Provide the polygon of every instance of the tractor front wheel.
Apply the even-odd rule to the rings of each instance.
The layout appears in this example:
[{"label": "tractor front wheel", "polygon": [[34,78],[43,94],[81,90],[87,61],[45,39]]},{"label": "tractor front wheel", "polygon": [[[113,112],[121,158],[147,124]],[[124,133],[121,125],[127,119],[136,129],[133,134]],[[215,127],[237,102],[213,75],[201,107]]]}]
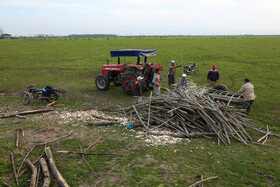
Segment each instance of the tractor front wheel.
[{"label": "tractor front wheel", "polygon": [[95,81],[96,87],[100,90],[104,91],[108,89],[110,84],[110,82],[108,78],[109,77],[107,77],[103,75],[99,75],[99,77],[98,75]]}]

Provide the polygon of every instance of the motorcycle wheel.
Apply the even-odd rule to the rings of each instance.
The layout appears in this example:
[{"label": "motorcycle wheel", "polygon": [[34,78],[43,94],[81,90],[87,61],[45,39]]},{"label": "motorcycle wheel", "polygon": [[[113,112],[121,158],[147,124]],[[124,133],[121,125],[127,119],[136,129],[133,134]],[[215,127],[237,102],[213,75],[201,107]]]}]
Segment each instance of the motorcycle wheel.
[{"label": "motorcycle wheel", "polygon": [[21,100],[24,105],[26,105],[30,103],[30,97],[29,93],[25,92],[21,95]]}]

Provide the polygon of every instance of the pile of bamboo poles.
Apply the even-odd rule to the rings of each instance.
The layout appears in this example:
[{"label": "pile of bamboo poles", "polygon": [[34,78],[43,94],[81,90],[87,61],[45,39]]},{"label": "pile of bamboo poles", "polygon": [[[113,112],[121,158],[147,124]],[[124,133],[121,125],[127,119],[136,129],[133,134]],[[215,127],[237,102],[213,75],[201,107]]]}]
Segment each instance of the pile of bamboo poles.
[{"label": "pile of bamboo poles", "polygon": [[119,112],[122,112],[133,119],[134,123],[143,125],[146,129],[147,133],[152,133],[153,129],[161,128],[170,129],[176,133],[168,135],[182,137],[197,137],[202,136],[207,137],[211,135],[214,135],[218,137],[218,145],[221,142],[227,145],[231,145],[231,139],[235,139],[247,145],[248,142],[253,142],[253,140],[247,132],[245,128],[250,128],[266,134],[267,132],[257,128],[257,126],[249,119],[245,118],[246,114],[245,110],[236,108],[217,101],[208,94],[207,93],[207,89],[203,88],[192,88],[194,89],[180,90],[177,89],[173,90],[168,90],[166,94],[157,96],[144,97],[141,102],[126,108],[119,110]]}]

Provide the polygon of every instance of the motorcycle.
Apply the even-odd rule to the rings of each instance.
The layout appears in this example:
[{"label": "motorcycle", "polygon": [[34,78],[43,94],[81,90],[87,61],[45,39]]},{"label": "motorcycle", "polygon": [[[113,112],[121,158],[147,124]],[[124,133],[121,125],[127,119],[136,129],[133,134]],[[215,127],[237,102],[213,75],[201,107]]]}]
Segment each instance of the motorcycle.
[{"label": "motorcycle", "polygon": [[58,98],[57,89],[53,88],[49,86],[45,86],[47,87],[42,89],[34,88],[36,87],[31,85],[29,86],[28,86],[26,91],[23,92],[21,96],[21,100],[24,105],[26,105],[30,103],[31,99],[44,100],[48,101],[49,103],[57,100]]},{"label": "motorcycle", "polygon": [[184,73],[186,73],[188,75],[192,72],[194,72],[196,75],[198,72],[198,66],[197,68],[196,63],[194,63],[189,66],[184,66],[184,71],[183,69]]}]

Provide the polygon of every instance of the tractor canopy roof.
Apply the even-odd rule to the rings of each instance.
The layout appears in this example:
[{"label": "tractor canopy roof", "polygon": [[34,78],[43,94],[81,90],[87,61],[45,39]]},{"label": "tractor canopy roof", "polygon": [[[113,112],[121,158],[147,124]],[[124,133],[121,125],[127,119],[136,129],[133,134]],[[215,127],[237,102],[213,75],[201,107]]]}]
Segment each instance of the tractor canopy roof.
[{"label": "tractor canopy roof", "polygon": [[157,52],[157,50],[155,49],[124,49],[122,50],[116,50],[110,51],[111,55],[111,57],[130,56],[139,57],[155,56]]}]

